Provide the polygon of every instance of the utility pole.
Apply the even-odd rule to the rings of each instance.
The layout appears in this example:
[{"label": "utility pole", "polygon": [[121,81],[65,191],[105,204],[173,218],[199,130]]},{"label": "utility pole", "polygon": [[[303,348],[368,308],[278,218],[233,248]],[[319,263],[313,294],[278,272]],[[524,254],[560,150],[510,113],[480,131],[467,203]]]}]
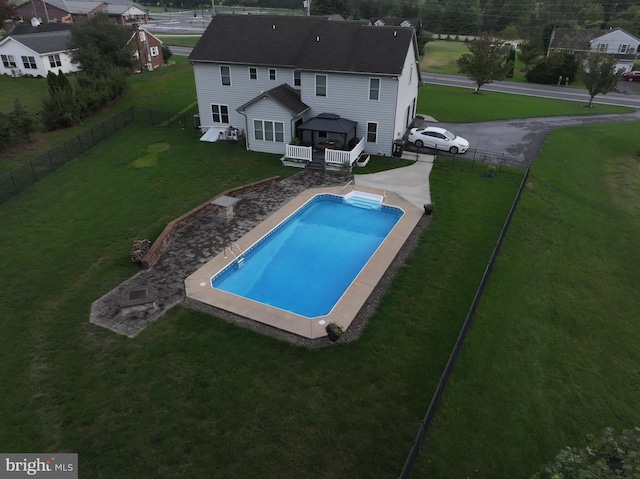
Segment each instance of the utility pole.
[{"label": "utility pole", "polygon": [[311,0],[303,0],[303,7],[306,7],[307,11],[307,16],[310,16],[310,10]]},{"label": "utility pole", "polygon": [[212,0],[212,16],[215,16],[215,0]]}]

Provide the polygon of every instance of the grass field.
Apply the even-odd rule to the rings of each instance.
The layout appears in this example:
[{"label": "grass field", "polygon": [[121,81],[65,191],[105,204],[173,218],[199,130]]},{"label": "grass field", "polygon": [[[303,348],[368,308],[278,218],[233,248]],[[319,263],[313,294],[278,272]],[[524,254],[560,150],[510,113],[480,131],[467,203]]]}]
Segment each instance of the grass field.
[{"label": "grass field", "polygon": [[[88,323],[90,303],[136,271],[127,257],[132,238],[155,237],[167,221],[228,187],[275,174],[290,174],[292,169],[282,169],[276,156],[247,153],[241,146],[199,144],[192,133],[139,126],[128,128],[0,207],[0,280],[4,286],[0,306],[0,336],[6,339],[0,353],[0,380],[12,393],[0,397],[0,442],[6,450],[78,451],[82,477],[208,477],[213,469],[216,477],[342,478],[395,476],[399,471],[428,398],[435,385],[518,184],[521,172],[506,173],[494,182],[482,176],[482,169],[438,164],[434,174],[438,181],[438,214],[360,340],[355,343],[322,350],[305,350],[202,314],[177,307],[133,341]],[[146,153],[148,145],[161,141],[170,145],[153,168],[135,168],[136,160]]]},{"label": "grass field", "polygon": [[485,91],[482,95],[473,94],[473,89],[468,89],[427,84],[421,88],[418,100],[417,112],[432,116],[441,122],[466,122],[487,121],[514,118],[523,118],[570,115],[617,113],[630,113],[634,109],[623,107],[596,104],[594,108],[589,109],[584,107],[585,103],[569,101],[563,101]]},{"label": "grass field", "polygon": [[165,44],[169,46],[194,47],[200,39],[201,35],[157,35],[158,38]]},{"label": "grass field", "polygon": [[527,186],[509,233],[430,436],[420,458],[420,466],[412,478],[468,477],[479,478],[529,477],[566,445],[581,446],[587,433],[598,434],[606,427],[629,428],[640,424],[640,385],[635,379],[640,373],[640,331],[636,325],[640,302],[636,291],[640,280],[640,253],[636,245],[640,229],[640,175],[637,167],[640,151],[625,140],[637,129],[637,123],[563,129],[552,133],[532,168]]},{"label": "grass field", "polygon": [[[196,95],[192,68],[185,57],[174,56],[175,65],[153,71],[134,75],[131,79],[131,87],[128,93],[109,108],[94,116],[86,119],[84,123],[72,128],[51,132],[43,132],[33,135],[33,141],[3,153],[0,159],[0,175],[8,172],[43,152],[86,130],[118,111],[132,105],[137,105],[159,110],[192,114],[197,113]],[[0,90],[4,92],[0,97],[13,109],[13,98],[29,100],[29,111],[39,111],[41,98],[48,94],[46,80],[23,78],[16,80],[0,75]]]}]

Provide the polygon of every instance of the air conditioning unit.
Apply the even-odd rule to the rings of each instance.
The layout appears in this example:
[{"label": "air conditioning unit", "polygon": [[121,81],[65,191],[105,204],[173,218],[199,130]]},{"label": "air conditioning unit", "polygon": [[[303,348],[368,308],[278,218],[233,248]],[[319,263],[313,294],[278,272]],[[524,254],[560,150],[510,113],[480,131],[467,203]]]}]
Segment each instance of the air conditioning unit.
[{"label": "air conditioning unit", "polygon": [[17,77],[22,76],[22,74],[21,70],[17,68],[13,68],[12,70],[11,68],[11,73],[13,77]]},{"label": "air conditioning unit", "polygon": [[153,65],[151,63],[147,63],[145,66],[145,67],[147,70],[148,71],[152,71],[153,69]]}]

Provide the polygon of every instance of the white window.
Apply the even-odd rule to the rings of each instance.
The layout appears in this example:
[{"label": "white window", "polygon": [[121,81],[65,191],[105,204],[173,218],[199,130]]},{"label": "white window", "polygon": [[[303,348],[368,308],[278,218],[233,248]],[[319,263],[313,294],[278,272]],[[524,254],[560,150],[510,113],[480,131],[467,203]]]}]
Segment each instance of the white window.
[{"label": "white window", "polygon": [[599,45],[598,43],[598,51],[601,52],[606,52],[608,48],[608,44],[604,43],[600,43]]},{"label": "white window", "polygon": [[627,53],[628,51],[629,45],[627,44],[621,44],[619,48],[619,53]]},{"label": "white window", "polygon": [[141,42],[145,42],[146,40],[146,36],[144,31],[140,31],[139,34],[139,38]]},{"label": "white window", "polygon": [[25,69],[37,69],[37,64],[36,66],[35,58],[32,56],[22,56],[22,61]]},{"label": "white window", "polygon": [[379,100],[380,88],[380,79],[378,78],[370,78],[369,93],[369,100],[373,100],[377,101]]},{"label": "white window", "polygon": [[158,46],[152,46],[150,49],[151,56],[154,57],[159,55],[159,50]]},{"label": "white window", "polygon": [[219,123],[228,124],[229,120],[228,105],[219,105],[211,104],[212,112],[212,118],[214,123]]},{"label": "white window", "polygon": [[1,55],[0,57],[1,57],[3,64],[5,68],[17,68],[17,66],[14,58],[13,55]]},{"label": "white window", "polygon": [[367,125],[367,142],[374,143],[378,142],[377,141],[377,128],[378,124],[374,122],[368,122]]},{"label": "white window", "polygon": [[263,126],[263,122],[260,120],[254,120],[254,134],[255,140],[262,140],[264,139]]},{"label": "white window", "polygon": [[325,97],[327,96],[327,75],[316,74],[315,76],[316,88],[315,86],[316,96],[320,96]]},{"label": "white window", "polygon": [[270,70],[269,68],[269,78],[271,81],[275,81],[276,79],[276,69],[271,68]]},{"label": "white window", "polygon": [[275,141],[278,142],[283,143],[284,141],[284,123],[280,122],[275,122],[274,124],[275,136]]},{"label": "white window", "polygon": [[301,76],[300,71],[295,70],[294,73],[294,86],[299,87],[301,86]]},{"label": "white window", "polygon": [[257,72],[257,68],[253,67],[250,67],[249,69],[250,79],[253,80],[257,80],[258,76]]},{"label": "white window", "polygon": [[254,136],[255,140],[260,140],[284,143],[284,122],[278,122],[258,120],[254,120]]},{"label": "white window", "polygon": [[220,69],[221,77],[221,81],[222,85],[227,85],[227,86],[231,85],[230,68],[229,66],[221,66]]},{"label": "white window", "polygon": [[62,62],[60,61],[60,57],[61,56],[56,53],[55,55],[49,55],[49,64],[51,68],[60,67],[62,66]]}]

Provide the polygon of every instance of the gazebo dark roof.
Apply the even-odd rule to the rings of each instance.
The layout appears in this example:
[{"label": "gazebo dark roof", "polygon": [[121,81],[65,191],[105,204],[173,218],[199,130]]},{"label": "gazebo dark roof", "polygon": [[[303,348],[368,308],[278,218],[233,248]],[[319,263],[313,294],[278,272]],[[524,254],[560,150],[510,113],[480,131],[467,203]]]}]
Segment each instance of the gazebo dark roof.
[{"label": "gazebo dark roof", "polygon": [[298,127],[299,130],[322,131],[344,134],[351,132],[356,128],[357,122],[343,118],[338,115],[327,113],[322,113],[316,117],[308,120]]}]

